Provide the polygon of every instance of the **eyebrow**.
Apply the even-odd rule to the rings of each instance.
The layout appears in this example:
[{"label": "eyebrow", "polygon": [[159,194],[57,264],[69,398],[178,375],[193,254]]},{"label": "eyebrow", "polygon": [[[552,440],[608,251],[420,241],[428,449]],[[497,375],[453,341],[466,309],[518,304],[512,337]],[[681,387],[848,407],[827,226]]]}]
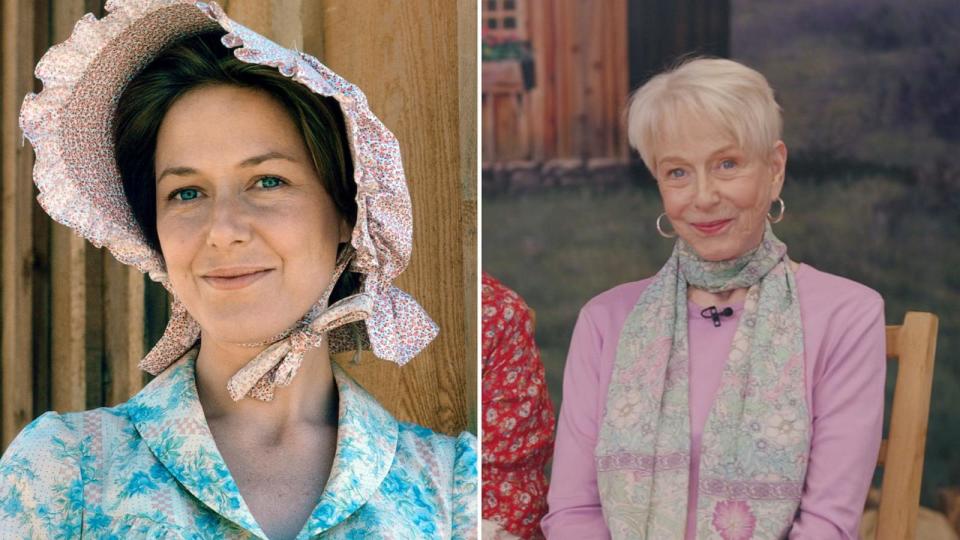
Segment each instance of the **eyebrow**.
[{"label": "eyebrow", "polygon": [[[299,163],[296,159],[276,151],[272,151],[248,158],[239,163],[239,168],[247,168],[255,166],[272,159],[281,159],[295,163]],[[182,166],[166,167],[157,178],[156,183],[159,184],[164,177],[168,175],[185,176],[199,174],[198,170],[190,167]]]},{"label": "eyebrow", "polygon": [[[733,150],[737,149],[737,144],[729,144],[717,150],[713,151],[710,155],[711,158],[717,155]],[[677,156],[666,156],[657,160],[658,164],[662,162],[685,162],[687,161]]]}]

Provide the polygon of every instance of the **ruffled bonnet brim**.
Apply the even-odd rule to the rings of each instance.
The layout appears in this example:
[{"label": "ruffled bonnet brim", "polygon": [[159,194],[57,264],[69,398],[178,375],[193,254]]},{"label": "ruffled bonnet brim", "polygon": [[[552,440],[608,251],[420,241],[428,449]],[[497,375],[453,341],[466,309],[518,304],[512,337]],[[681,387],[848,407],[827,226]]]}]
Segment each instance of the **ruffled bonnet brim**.
[{"label": "ruffled bonnet brim", "polygon": [[[357,221],[350,241],[354,254],[348,270],[363,274],[361,291],[341,306],[337,324],[328,334],[331,353],[369,346],[378,358],[403,365],[421,351],[438,333],[437,327],[414,299],[391,284],[409,262],[412,245],[412,207],[396,139],[371,111],[362,92],[308,54],[282,47],[229,18],[216,3],[190,0],[111,0],[106,3],[107,14],[99,20],[90,13],[80,19],[67,40],[50,48],[37,65],[35,74],[43,83],[42,92],[25,96],[20,115],[20,127],[36,152],[33,177],[39,191],[38,202],[54,220],[69,227],[98,247],[107,247],[118,261],[136,267],[173,293],[161,255],[149,247],[126,200],[114,153],[112,130],[117,103],[128,82],[167,46],[178,40],[210,30],[223,29],[222,43],[244,62],[270,66],[319,95],[332,97],[339,103],[345,119],[357,188]],[[175,297],[171,320],[163,337],[140,365],[150,373],[159,373],[196,343],[200,329]],[[318,315],[328,306],[322,298],[309,314]]]}]

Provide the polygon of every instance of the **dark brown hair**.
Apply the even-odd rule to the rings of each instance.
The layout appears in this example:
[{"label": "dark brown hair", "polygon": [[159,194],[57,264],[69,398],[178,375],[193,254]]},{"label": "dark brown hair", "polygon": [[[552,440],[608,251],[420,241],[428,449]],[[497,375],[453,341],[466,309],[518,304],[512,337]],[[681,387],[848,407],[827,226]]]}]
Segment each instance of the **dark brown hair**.
[{"label": "dark brown hair", "polygon": [[[272,67],[243,62],[219,41],[224,31],[212,31],[184,39],[169,46],[133,78],[119,98],[113,131],[117,162],[126,198],[149,246],[161,253],[156,223],[156,201],[155,156],[158,131],[165,115],[175,101],[192,89],[210,85],[230,85],[266,91],[284,107],[301,134],[323,185],[341,216],[353,228],[357,219],[356,187],[343,114],[335,99],[315,94],[308,88],[286,77]],[[331,303],[353,293],[357,288],[359,276],[346,271],[335,287]]]}]

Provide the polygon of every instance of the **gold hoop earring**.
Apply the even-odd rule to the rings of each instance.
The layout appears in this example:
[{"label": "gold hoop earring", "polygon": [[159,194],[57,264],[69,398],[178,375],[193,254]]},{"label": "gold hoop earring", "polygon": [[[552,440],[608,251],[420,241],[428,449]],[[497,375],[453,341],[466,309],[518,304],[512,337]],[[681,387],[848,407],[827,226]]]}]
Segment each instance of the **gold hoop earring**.
[{"label": "gold hoop earring", "polygon": [[677,236],[675,231],[669,233],[664,230],[662,226],[662,219],[667,216],[665,213],[661,213],[658,217],[656,221],[656,228],[658,232],[662,237],[667,238],[673,238]]},{"label": "gold hoop earring", "polygon": [[779,202],[779,209],[778,213],[774,217],[768,210],[767,219],[773,224],[779,223],[783,219],[785,211],[785,204],[784,200],[780,196],[773,202]]}]

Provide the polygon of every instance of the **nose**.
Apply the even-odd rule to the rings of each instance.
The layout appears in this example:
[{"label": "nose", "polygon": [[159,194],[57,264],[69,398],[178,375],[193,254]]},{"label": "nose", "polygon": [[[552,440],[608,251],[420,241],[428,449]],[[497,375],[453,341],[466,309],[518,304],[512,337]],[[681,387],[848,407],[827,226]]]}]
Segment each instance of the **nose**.
[{"label": "nose", "polygon": [[695,185],[694,206],[700,210],[706,210],[719,203],[720,198],[715,179],[707,172],[701,172],[697,177]]},{"label": "nose", "polygon": [[243,202],[236,197],[230,196],[223,196],[216,199],[213,204],[207,233],[207,245],[216,248],[226,248],[236,244],[243,244],[250,241],[251,235],[251,228],[248,215],[244,208]]}]

